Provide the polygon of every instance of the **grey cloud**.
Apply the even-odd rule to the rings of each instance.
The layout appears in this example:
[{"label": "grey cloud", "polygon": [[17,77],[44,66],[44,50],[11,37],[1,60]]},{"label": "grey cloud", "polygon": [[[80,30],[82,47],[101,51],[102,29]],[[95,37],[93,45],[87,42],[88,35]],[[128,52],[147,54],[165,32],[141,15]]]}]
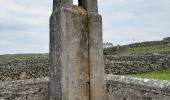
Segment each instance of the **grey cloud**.
[{"label": "grey cloud", "polygon": [[[169,20],[170,12],[170,0],[99,0],[99,11],[103,17],[104,37],[104,41],[112,42],[116,45],[117,44],[123,44],[130,43],[134,41],[156,40],[170,35],[170,18]],[[49,1],[47,0],[2,0],[0,4],[0,44],[1,49],[0,50],[0,54],[5,53],[13,53],[44,52],[48,52],[49,18],[52,10],[52,0]]]},{"label": "grey cloud", "polygon": [[169,7],[170,1],[168,0],[163,0],[165,1],[159,0],[112,0],[108,0],[108,2],[103,1],[105,0],[100,0],[105,3],[99,3],[101,8],[100,7],[100,12],[101,12],[103,16],[104,26],[104,40],[107,41],[113,42],[115,44],[124,44],[132,42],[133,38],[137,41],[156,40],[160,39],[164,37],[170,36],[170,18],[169,20],[170,12],[170,5]]}]

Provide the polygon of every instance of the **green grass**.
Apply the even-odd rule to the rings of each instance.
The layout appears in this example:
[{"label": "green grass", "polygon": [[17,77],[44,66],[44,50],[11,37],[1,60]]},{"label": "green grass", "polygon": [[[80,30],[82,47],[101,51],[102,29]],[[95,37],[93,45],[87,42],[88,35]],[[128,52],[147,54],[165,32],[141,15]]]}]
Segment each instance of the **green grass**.
[{"label": "green grass", "polygon": [[139,54],[140,55],[145,54],[149,54],[153,53],[151,54],[155,53],[168,52],[170,51],[170,47],[168,46],[156,45],[154,46],[145,47],[131,48],[127,48],[126,51],[127,54],[132,54],[136,55]]},{"label": "green grass", "polygon": [[132,47],[134,48],[130,47],[123,47],[119,46],[107,48],[104,49],[104,55],[113,55],[118,54],[133,55],[138,55],[149,54],[153,54],[158,53],[158,54],[166,52],[170,52],[170,45],[152,45],[154,46],[139,47]]},{"label": "green grass", "polygon": [[22,60],[23,60],[33,57],[46,57],[49,55],[47,54],[8,54],[6,55],[0,55],[0,63],[4,63],[15,59]]},{"label": "green grass", "polygon": [[151,72],[147,73],[137,74],[128,74],[127,76],[133,77],[146,78],[153,79],[166,80],[170,80],[170,69],[166,69],[168,70],[156,71]]}]

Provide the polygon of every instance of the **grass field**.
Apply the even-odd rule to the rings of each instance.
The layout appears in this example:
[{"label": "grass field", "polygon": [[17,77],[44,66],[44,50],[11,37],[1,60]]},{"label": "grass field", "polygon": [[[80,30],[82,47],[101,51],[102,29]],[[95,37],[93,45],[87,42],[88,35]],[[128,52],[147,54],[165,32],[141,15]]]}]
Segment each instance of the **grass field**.
[{"label": "grass field", "polygon": [[159,53],[157,54],[168,52],[170,52],[170,46],[168,45],[152,45],[154,46],[139,47],[133,47],[135,48],[127,47],[117,47],[105,48],[104,51],[104,55],[113,55],[117,54],[120,55],[118,54],[131,55],[139,55],[148,54],[152,54]]},{"label": "grass field", "polygon": [[32,57],[47,57],[48,56],[47,52],[46,54],[10,54],[4,55],[0,55],[0,63],[2,63],[10,61],[14,59],[24,60],[25,59]]},{"label": "grass field", "polygon": [[166,69],[168,70],[156,71],[147,73],[137,74],[128,74],[127,76],[133,77],[146,78],[153,79],[166,80],[170,80],[170,69]]},{"label": "grass field", "polygon": [[170,52],[170,47],[166,46],[159,45],[155,45],[155,46],[144,47],[132,48],[127,48],[126,51],[127,54],[132,54],[139,55],[146,54],[157,53],[166,52]]}]

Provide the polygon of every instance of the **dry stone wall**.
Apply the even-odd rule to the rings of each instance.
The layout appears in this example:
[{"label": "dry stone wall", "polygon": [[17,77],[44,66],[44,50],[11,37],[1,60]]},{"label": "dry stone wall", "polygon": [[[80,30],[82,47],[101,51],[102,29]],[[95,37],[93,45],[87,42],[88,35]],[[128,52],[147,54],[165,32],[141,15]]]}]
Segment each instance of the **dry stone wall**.
[{"label": "dry stone wall", "polygon": [[106,75],[107,86],[108,92],[109,100],[170,100],[170,81],[165,81],[155,80],[147,79],[133,78],[121,76]]},{"label": "dry stone wall", "polygon": [[49,93],[48,84],[49,78],[45,77],[43,78],[34,79],[24,80],[12,81],[0,82],[0,100],[49,100]]},{"label": "dry stone wall", "polygon": [[[170,100],[170,81],[151,80],[149,79],[132,78],[128,77],[111,75],[106,75],[105,77],[107,88],[107,92],[109,99],[110,100]],[[45,78],[30,79],[24,80],[12,81],[0,82],[0,100],[49,100],[49,88],[48,83],[49,85],[49,78],[47,77],[43,77]]]},{"label": "dry stone wall", "polygon": [[46,57],[39,57],[37,58],[30,58],[23,60],[14,60],[1,64],[0,65],[0,79],[1,81],[18,80],[29,79],[45,77],[49,76],[49,69],[48,58]]},{"label": "dry stone wall", "polygon": [[105,56],[105,70],[106,74],[124,74],[141,73],[148,72],[156,70],[165,69],[170,68],[170,54],[165,54],[167,55],[160,54],[162,55],[148,55],[132,56]]},{"label": "dry stone wall", "polygon": [[[104,62],[105,72],[107,74],[119,74],[138,73],[149,72],[155,70],[161,69],[165,69],[170,68],[170,55],[166,54],[167,55],[153,55],[135,56],[105,56]],[[34,58],[30,58],[23,60],[17,60],[15,59],[11,61],[3,63],[0,64],[0,80],[3,81],[16,80],[31,79],[45,77],[49,77],[49,68],[48,57],[32,57]]]}]

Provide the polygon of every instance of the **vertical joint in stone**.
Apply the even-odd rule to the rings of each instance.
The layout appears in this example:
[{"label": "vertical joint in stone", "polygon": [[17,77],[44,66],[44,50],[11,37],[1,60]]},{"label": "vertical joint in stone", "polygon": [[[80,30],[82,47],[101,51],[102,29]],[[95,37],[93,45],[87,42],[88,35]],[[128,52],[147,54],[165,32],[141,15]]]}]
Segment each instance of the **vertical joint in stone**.
[{"label": "vertical joint in stone", "polygon": [[79,6],[83,6],[87,11],[88,12],[94,12],[98,13],[98,5],[97,0],[78,0],[79,4]]},{"label": "vertical joint in stone", "polygon": [[53,10],[56,10],[54,9],[64,7],[67,8],[72,8],[73,4],[73,0],[53,0]]}]

